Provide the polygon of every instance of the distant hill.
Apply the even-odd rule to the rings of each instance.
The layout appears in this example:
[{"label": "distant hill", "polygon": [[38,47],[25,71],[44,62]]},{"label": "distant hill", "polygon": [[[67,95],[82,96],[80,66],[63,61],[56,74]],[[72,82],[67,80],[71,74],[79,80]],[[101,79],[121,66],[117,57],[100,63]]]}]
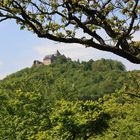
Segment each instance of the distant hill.
[{"label": "distant hill", "polygon": [[140,71],[135,71],[127,72],[124,65],[120,62],[116,61],[103,59],[96,61],[91,60],[87,62],[72,61],[64,56],[60,56],[51,64],[46,66],[42,65],[34,66],[30,68],[26,68],[8,76],[0,82],[0,140],[58,140],[99,140],[128,140],[126,139],[135,140],[140,140],[140,81]]},{"label": "distant hill", "polygon": [[88,62],[81,62],[72,61],[68,59],[63,56],[59,56],[56,61],[52,64],[48,66],[41,66],[37,67],[35,66],[30,68],[26,68],[11,75],[7,77],[1,82],[1,86],[8,90],[11,90],[20,89],[24,91],[31,92],[29,91],[42,92],[46,92],[50,95],[55,93],[56,94],[61,94],[62,92],[65,93],[64,98],[71,97],[73,96],[67,94],[73,94],[78,98],[94,98],[102,96],[102,95],[112,93],[116,90],[122,87],[123,83],[127,80],[127,73],[125,69],[125,66],[120,62],[111,60],[107,60],[103,59],[95,61],[91,60]]}]

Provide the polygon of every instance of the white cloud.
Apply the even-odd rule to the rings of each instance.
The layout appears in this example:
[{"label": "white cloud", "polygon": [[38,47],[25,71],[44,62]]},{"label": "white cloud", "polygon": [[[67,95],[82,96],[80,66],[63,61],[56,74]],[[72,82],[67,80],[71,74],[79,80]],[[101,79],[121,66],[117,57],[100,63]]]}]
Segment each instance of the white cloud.
[{"label": "white cloud", "polygon": [[[54,53],[58,50],[62,53],[66,53],[67,55],[71,55],[75,56],[74,53],[81,48],[84,48],[79,45],[75,44],[67,44],[59,43],[57,44],[51,44],[47,45],[49,44],[43,44],[45,45],[38,46],[34,48],[36,52],[40,55],[41,55],[53,54]],[[77,53],[76,54],[77,56]]]},{"label": "white cloud", "polygon": [[84,46],[77,44],[69,44],[60,43],[56,44],[46,44],[39,46],[34,47],[34,50],[41,56],[47,55],[48,54],[52,54],[56,52],[58,50],[63,54],[73,59],[79,59],[83,60],[84,57],[84,61],[86,56],[92,56],[91,58],[97,59],[99,56],[101,51],[91,48],[85,48]]},{"label": "white cloud", "polygon": [[45,55],[50,54],[52,54],[56,52],[56,50],[58,50],[67,57],[69,57],[74,60],[76,60],[78,59],[82,61],[87,61],[91,59],[95,60],[103,58],[110,59],[112,59],[120,61],[126,66],[127,70],[131,70],[138,69],[140,70],[140,65],[131,63],[125,59],[123,59],[123,58],[116,55],[112,53],[100,51],[96,49],[92,48],[85,48],[84,46],[77,44],[68,44],[60,43],[56,44],[50,43],[52,44],[46,44],[39,46],[34,47],[35,51],[40,55],[40,59],[42,59]]}]

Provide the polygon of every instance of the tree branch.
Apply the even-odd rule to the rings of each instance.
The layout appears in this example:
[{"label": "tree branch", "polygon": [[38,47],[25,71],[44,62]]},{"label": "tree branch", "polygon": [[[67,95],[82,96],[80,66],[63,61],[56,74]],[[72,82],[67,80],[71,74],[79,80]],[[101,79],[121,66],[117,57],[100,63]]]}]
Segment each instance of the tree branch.
[{"label": "tree branch", "polygon": [[[67,43],[76,43],[84,45],[88,47],[92,47],[100,50],[105,51],[111,52],[124,58],[134,63],[140,64],[140,49],[135,47],[130,41],[129,38],[135,30],[135,25],[139,30],[139,23],[137,20],[137,12],[140,12],[140,11],[137,7],[139,6],[139,0],[135,0],[135,2],[129,1],[125,2],[121,0],[120,1],[116,0],[89,1],[83,0],[74,1],[70,0],[60,1],[59,2],[55,1],[46,1],[42,0],[34,1],[20,1],[12,0],[7,2],[2,0],[0,2],[0,22],[4,21],[8,19],[14,19],[18,21],[17,23],[21,25],[21,26],[25,26],[28,30],[31,30],[41,38],[47,38],[55,41]],[[115,40],[117,45],[110,45],[106,43],[104,35],[100,35],[96,32],[99,28],[105,31],[108,38],[113,42]],[[124,20],[119,19],[121,13],[121,10],[126,10],[126,14],[124,16]],[[84,35],[84,39],[80,36],[74,33],[80,29]],[[132,5],[127,11],[127,3]],[[109,5],[114,6],[113,9],[107,9],[111,6]],[[127,23],[130,26],[126,27]],[[127,13],[131,13],[130,15]]]}]

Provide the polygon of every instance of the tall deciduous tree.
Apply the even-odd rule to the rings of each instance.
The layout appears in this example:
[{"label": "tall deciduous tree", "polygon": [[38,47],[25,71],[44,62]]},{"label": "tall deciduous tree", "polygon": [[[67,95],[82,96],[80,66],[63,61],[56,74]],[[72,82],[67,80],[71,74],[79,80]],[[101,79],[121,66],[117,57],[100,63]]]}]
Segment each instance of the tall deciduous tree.
[{"label": "tall deciduous tree", "polygon": [[[67,43],[76,43],[84,45],[88,47],[92,47],[100,50],[107,51],[111,52],[125,58],[134,63],[140,63],[140,43],[136,43],[132,41],[133,35],[136,31],[139,31],[140,27],[140,4],[139,0],[36,0],[0,0],[0,20],[1,22],[8,19],[12,19],[16,20],[17,24],[20,24],[22,29],[26,28],[31,31],[38,35],[38,37],[51,39],[52,40]],[[104,34],[103,36],[101,32]]]}]

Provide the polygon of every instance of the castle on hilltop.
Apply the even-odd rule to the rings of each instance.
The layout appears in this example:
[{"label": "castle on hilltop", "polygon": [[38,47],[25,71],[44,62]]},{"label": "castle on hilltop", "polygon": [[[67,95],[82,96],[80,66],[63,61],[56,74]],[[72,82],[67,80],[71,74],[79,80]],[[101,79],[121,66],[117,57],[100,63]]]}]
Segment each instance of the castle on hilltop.
[{"label": "castle on hilltop", "polygon": [[49,65],[53,63],[59,55],[60,56],[61,56],[60,52],[57,50],[55,54],[47,55],[43,58],[43,62],[42,62],[38,60],[34,60],[33,62],[33,66],[38,66],[45,65]]}]

